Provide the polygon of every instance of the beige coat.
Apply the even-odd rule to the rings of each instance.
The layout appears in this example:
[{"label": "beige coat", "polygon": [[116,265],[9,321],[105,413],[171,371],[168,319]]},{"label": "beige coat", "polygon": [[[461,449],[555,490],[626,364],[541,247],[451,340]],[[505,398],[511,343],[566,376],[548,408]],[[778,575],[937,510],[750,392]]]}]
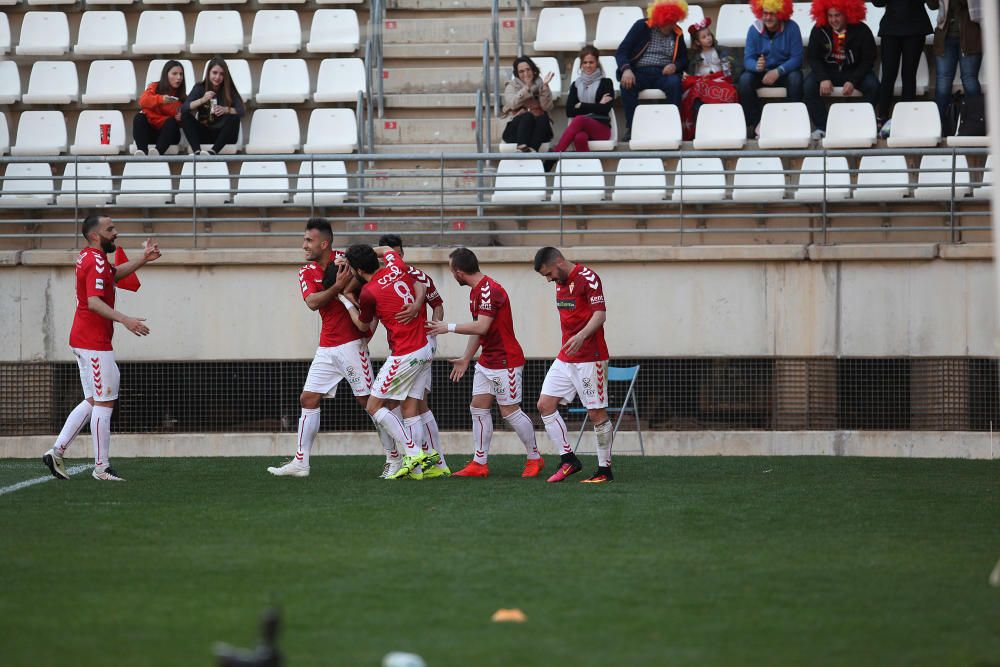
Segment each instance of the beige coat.
[{"label": "beige coat", "polygon": [[537,98],[539,105],[543,111],[548,112],[554,107],[551,91],[548,85],[543,83],[541,77],[536,77],[530,87],[525,84],[518,78],[514,78],[508,81],[504,90],[504,97],[503,116],[513,116],[526,110],[526,105],[532,97]]}]

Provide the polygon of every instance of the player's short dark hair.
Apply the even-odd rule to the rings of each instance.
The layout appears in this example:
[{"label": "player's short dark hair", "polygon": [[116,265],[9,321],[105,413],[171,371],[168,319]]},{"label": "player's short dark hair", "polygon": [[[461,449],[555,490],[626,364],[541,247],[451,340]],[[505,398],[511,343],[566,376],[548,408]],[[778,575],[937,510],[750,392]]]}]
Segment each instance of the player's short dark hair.
[{"label": "player's short dark hair", "polygon": [[88,235],[99,225],[101,218],[108,217],[103,211],[96,211],[85,218],[81,225],[81,232],[84,239],[88,239]]},{"label": "player's short dark hair", "polygon": [[345,255],[348,264],[353,268],[373,275],[379,268],[379,262],[378,257],[370,245],[362,244],[356,244],[347,248]]},{"label": "player's short dark hair", "polygon": [[403,248],[403,243],[401,237],[395,234],[386,234],[381,236],[378,242],[378,246],[383,246],[397,248],[402,252]]},{"label": "player's short dark hair", "polygon": [[451,252],[449,256],[451,264],[454,268],[462,271],[467,274],[474,274],[480,271],[478,259],[472,250],[464,248],[457,248]]},{"label": "player's short dark hair", "polygon": [[536,272],[540,271],[543,266],[548,266],[563,258],[562,254],[556,247],[543,247],[537,251],[534,260],[534,269]]},{"label": "player's short dark hair", "polygon": [[332,228],[330,224],[325,218],[319,217],[313,217],[308,220],[306,226],[306,231],[315,230],[329,239],[332,240],[333,236]]}]

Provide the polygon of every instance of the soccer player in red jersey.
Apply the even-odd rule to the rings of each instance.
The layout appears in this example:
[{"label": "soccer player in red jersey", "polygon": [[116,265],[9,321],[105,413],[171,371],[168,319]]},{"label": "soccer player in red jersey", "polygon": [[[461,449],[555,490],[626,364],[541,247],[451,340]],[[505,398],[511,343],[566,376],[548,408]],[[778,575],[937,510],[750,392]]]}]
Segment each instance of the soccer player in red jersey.
[{"label": "soccer player in red jersey", "polygon": [[[415,318],[405,322],[395,317],[406,307],[419,301],[414,281],[401,257],[391,249],[379,247],[378,252],[384,256],[385,267],[380,267],[378,254],[370,246],[359,244],[348,247],[345,256],[355,276],[365,283],[360,293],[358,320],[363,328],[368,327],[377,317],[385,326],[390,352],[375,380],[366,408],[375,423],[386,430],[406,452],[402,466],[389,479],[411,478],[418,479],[441,476],[440,469],[435,465],[441,458],[435,449],[426,445],[418,402],[424,397],[431,370],[432,349],[425,332],[426,319],[424,309],[419,308]],[[390,400],[401,400],[402,423],[385,404]]]},{"label": "soccer player in red jersey", "polygon": [[535,254],[534,269],[549,281],[556,283],[556,301],[562,332],[562,346],[558,356],[549,369],[544,380],[537,406],[549,436],[560,450],[562,463],[559,469],[549,478],[548,482],[560,482],[581,470],[582,465],[568,441],[566,427],[557,409],[560,403],[569,403],[578,395],[587,410],[597,438],[598,470],[583,483],[606,483],[612,481],[611,460],[613,429],[607,410],[608,403],[606,382],[609,356],[603,329],[606,318],[605,299],[601,282],[597,274],[587,267],[567,261],[556,247],[543,247]]},{"label": "soccer player in red jersey", "polygon": [[470,310],[474,321],[460,324],[431,321],[427,326],[431,334],[458,333],[470,336],[464,356],[451,360],[453,367],[450,378],[457,383],[463,376],[480,346],[482,350],[475,368],[473,395],[470,406],[475,451],[473,460],[454,476],[473,477],[487,477],[489,473],[487,460],[493,432],[491,407],[495,398],[503,418],[514,430],[524,445],[527,455],[522,477],[536,477],[544,467],[544,461],[537,450],[534,428],[530,418],[520,409],[524,358],[522,349],[515,336],[508,294],[499,283],[481,272],[476,254],[466,248],[458,248],[450,254],[450,269],[458,284],[470,287]]},{"label": "soccer player in red jersey", "polygon": [[81,232],[88,245],[80,253],[76,262],[76,286],[77,304],[69,342],[78,363],[85,399],[69,415],[53,447],[41,459],[57,479],[69,479],[63,459],[66,450],[89,420],[93,441],[95,465],[92,475],[95,479],[106,481],[125,481],[109,464],[110,424],[115,402],[119,395],[119,372],[112,347],[113,325],[117,321],[138,337],[148,335],[150,331],[143,318],[130,317],[115,309],[115,283],[135,273],[137,269],[161,256],[158,246],[147,239],[142,257],[117,266],[111,264],[106,254],[116,250],[117,231],[111,218],[99,213],[88,216],[83,222]]}]

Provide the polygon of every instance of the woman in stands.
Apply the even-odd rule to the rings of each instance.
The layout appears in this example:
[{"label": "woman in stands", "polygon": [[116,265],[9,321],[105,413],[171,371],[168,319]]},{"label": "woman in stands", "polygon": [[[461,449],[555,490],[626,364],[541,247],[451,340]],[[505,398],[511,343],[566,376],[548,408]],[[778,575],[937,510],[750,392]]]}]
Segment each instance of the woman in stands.
[{"label": "woman in stands", "polygon": [[901,67],[902,101],[912,101],[916,99],[916,80],[920,57],[923,53],[926,35],[932,33],[932,26],[924,5],[937,5],[937,0],[872,0],[874,6],[885,8],[885,13],[879,25],[878,34],[881,40],[881,73],[877,112],[879,129],[891,118],[895,83]]},{"label": "woman in stands", "polygon": [[512,116],[503,133],[503,142],[517,144],[517,150],[521,152],[538,151],[541,145],[553,137],[552,124],[547,112],[553,108],[553,102],[549,83],[553,77],[553,73],[548,73],[543,79],[537,66],[531,59],[525,56],[516,57],[513,64],[514,78],[507,83],[504,92],[504,105],[503,112],[505,117]]},{"label": "woman in stands", "polygon": [[198,150],[201,144],[211,143],[212,147],[206,154],[214,155],[220,152],[225,145],[237,144],[241,119],[245,112],[243,100],[233,84],[227,64],[222,58],[214,58],[207,63],[205,80],[195,85],[182,106],[182,126],[188,142],[197,154],[203,152]]},{"label": "woman in stands", "polygon": [[599,61],[600,54],[596,48],[588,45],[580,51],[580,74],[570,88],[566,108],[566,115],[572,120],[551,152],[564,152],[572,142],[577,151],[584,152],[589,150],[588,141],[605,141],[611,137],[610,114],[614,99],[613,81],[605,76]]},{"label": "woman in stands", "polygon": [[691,36],[691,46],[688,52],[688,65],[682,85],[684,91],[680,108],[684,141],[691,141],[694,137],[698,110],[704,104],[739,103],[739,94],[734,84],[739,74],[737,67],[738,59],[734,57],[728,49],[719,45],[714,34],[710,28],[712,22],[710,17],[705,17],[702,21],[691,25],[688,29]]},{"label": "woman in stands", "polygon": [[929,0],[928,5],[932,8],[939,4],[939,10],[933,45],[936,61],[935,99],[941,114],[944,134],[952,134],[956,128],[952,127],[949,110],[952,100],[952,87],[956,71],[960,71],[962,85],[966,98],[983,95],[978,78],[983,59],[982,38],[980,23],[982,16],[982,0]]},{"label": "woman in stands", "polygon": [[135,155],[158,155],[166,152],[169,147],[180,143],[181,104],[186,96],[186,85],[182,64],[175,60],[169,60],[164,64],[159,81],[150,83],[139,99],[140,112],[135,116],[133,123],[133,135],[136,146]]}]

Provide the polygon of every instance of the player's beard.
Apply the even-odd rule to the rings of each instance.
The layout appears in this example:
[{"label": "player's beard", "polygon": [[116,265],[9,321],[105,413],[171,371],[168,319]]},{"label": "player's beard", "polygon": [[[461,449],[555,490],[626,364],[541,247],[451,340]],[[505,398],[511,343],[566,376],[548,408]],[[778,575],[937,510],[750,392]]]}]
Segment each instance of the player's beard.
[{"label": "player's beard", "polygon": [[114,241],[102,238],[100,240],[101,248],[104,253],[111,253],[116,251],[117,247]]}]

